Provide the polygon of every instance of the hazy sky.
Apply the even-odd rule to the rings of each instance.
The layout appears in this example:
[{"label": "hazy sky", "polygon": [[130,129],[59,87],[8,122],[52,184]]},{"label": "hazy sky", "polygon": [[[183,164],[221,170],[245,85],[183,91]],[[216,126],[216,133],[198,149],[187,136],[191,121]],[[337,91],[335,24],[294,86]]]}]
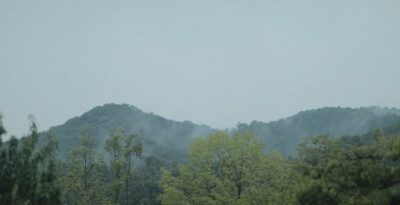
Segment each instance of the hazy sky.
[{"label": "hazy sky", "polygon": [[147,112],[152,112],[167,118],[181,121],[186,120],[219,128],[234,127],[237,122],[270,121],[289,116],[303,110],[328,106],[360,107],[374,105],[400,108],[400,1],[348,1],[311,1],[191,0],[113,0],[69,0],[27,1],[1,0],[0,5],[0,112],[4,114],[3,122],[9,133],[20,135],[28,131],[28,114],[34,114],[41,130],[63,123],[69,118],[81,115],[93,107],[107,103],[125,103],[133,105]]}]

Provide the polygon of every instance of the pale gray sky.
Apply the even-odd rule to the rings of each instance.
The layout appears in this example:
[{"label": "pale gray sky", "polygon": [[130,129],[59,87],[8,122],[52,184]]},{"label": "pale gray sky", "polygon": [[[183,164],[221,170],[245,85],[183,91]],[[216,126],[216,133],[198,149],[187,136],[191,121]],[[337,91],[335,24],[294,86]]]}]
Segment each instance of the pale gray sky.
[{"label": "pale gray sky", "polygon": [[35,114],[41,130],[63,123],[68,119],[79,115],[96,106],[108,103],[125,103],[133,105],[147,112],[152,112],[173,120],[187,120],[220,128],[234,127],[237,122],[270,121],[289,116],[303,110],[328,106],[347,106],[354,107],[375,105],[400,108],[400,1],[348,1],[325,1],[179,0],[113,0],[69,0],[27,1],[1,0],[0,5],[0,109],[4,116],[3,121],[9,133],[20,135],[28,131],[28,114]]}]

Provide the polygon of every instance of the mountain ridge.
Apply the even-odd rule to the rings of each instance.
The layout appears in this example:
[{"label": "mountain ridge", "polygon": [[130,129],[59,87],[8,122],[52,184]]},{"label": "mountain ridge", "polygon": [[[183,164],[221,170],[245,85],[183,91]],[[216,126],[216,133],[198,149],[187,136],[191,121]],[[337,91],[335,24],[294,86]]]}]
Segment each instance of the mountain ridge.
[{"label": "mountain ridge", "polygon": [[[220,129],[215,129],[207,125],[200,125],[187,121],[178,121],[167,119],[161,116],[151,113],[147,113],[132,105],[124,104],[115,104],[111,103],[95,107],[79,116],[67,120],[64,124],[55,126],[42,133],[42,135],[50,134],[60,141],[60,154],[61,158],[67,158],[69,150],[73,147],[80,144],[77,138],[80,134],[79,129],[88,129],[95,136],[100,150],[104,147],[105,140],[109,136],[111,129],[120,128],[128,134],[135,133],[140,136],[138,140],[144,143],[145,155],[155,155],[162,158],[171,158],[181,160],[187,159],[187,152],[193,139],[197,137],[204,136],[222,130]],[[253,121],[249,124],[243,123],[238,123],[236,128],[227,131],[249,132],[255,134],[266,144],[267,150],[278,150],[285,156],[294,156],[297,144],[301,142],[303,138],[328,133],[335,138],[345,135],[361,135],[366,133],[375,128],[389,126],[393,124],[400,123],[400,110],[395,108],[382,108],[375,106],[357,108],[327,107],[301,111],[294,115],[274,121],[267,122]]]},{"label": "mountain ridge", "polygon": [[301,111],[292,116],[267,123],[258,121],[254,121],[248,124],[243,123],[239,123],[237,127],[239,132],[249,132],[256,135],[266,144],[268,149],[276,149],[286,156],[293,156],[296,151],[296,146],[306,137],[314,136],[329,133],[330,137],[337,138],[344,135],[362,135],[374,129],[389,126],[393,124],[400,123],[400,110],[395,108],[382,108],[375,106],[357,108],[327,107]]}]

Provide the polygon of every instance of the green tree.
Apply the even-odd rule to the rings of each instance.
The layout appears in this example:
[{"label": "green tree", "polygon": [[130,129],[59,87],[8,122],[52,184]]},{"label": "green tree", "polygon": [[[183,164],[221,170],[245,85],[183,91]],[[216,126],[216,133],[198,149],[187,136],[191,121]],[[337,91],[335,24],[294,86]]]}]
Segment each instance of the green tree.
[{"label": "green tree", "polygon": [[134,170],[132,181],[135,181],[132,184],[130,189],[132,194],[132,200],[133,198],[132,204],[151,205],[156,205],[161,203],[156,199],[161,193],[161,189],[159,186],[159,181],[161,177],[161,167],[165,167],[165,163],[159,159],[153,156],[145,158],[145,166],[140,166]]},{"label": "green tree", "polygon": [[[280,190],[280,174],[285,174],[285,172],[276,172],[276,169],[272,170],[275,165],[279,165],[284,162],[280,156],[273,155],[269,156],[263,152],[263,145],[259,143],[255,136],[248,134],[242,134],[236,133],[232,136],[221,132],[197,139],[191,146],[188,164],[180,167],[175,174],[164,169],[160,183],[163,191],[159,198],[162,204],[256,204],[270,200],[277,196],[273,192]],[[284,169],[281,165],[277,169]]]},{"label": "green tree", "polygon": [[73,148],[70,152],[70,158],[66,168],[66,173],[62,180],[63,182],[65,194],[65,202],[68,204],[106,204],[110,203],[105,194],[106,189],[104,183],[104,178],[98,169],[102,166],[101,156],[99,161],[96,151],[96,146],[95,139],[89,130],[81,130],[81,136],[79,137],[81,145]]},{"label": "green tree", "polygon": [[131,200],[129,190],[131,184],[132,174],[132,168],[134,164],[134,160],[142,155],[143,149],[142,142],[134,143],[134,139],[138,137],[138,136],[134,134],[128,136],[127,137],[123,131],[117,129],[112,131],[109,139],[107,139],[105,148],[111,159],[110,164],[113,175],[112,183],[111,184],[113,192],[113,204],[119,204],[121,195],[120,193],[122,188],[124,188],[125,194],[125,204],[129,204]]},{"label": "green tree", "polygon": [[[310,138],[299,146],[299,157],[298,168],[303,176],[303,180],[306,185],[302,189],[298,191],[298,202],[301,204],[399,204],[399,184],[393,171],[399,166],[394,163],[386,160],[379,150],[386,150],[391,153],[390,149],[391,145],[383,142],[370,145],[357,146],[345,144],[340,140],[334,140],[325,135]],[[382,133],[377,132],[376,138],[383,138]]]},{"label": "green tree", "polygon": [[130,134],[132,135],[125,136],[124,140],[125,142],[124,156],[125,166],[125,174],[124,178],[125,192],[125,203],[126,205],[130,204],[131,201],[130,188],[132,181],[132,171],[135,159],[142,156],[143,151],[143,147],[141,142],[134,144],[134,139],[138,137],[138,135],[136,134]]},{"label": "green tree", "polygon": [[55,153],[57,149],[57,143],[49,138],[48,144],[39,150],[35,150],[35,146],[39,137],[36,125],[31,117],[31,133],[23,137],[19,140],[13,136],[10,140],[4,143],[1,139],[1,135],[6,133],[0,118],[0,204],[50,204],[61,204],[61,190],[59,184],[59,163],[55,158]]}]

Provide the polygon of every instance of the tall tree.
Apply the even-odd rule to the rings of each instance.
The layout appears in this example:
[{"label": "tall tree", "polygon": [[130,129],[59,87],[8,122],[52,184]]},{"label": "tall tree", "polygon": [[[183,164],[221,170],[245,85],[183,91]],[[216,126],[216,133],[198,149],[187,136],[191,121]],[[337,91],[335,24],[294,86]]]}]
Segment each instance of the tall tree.
[{"label": "tall tree", "polygon": [[66,173],[63,178],[63,182],[65,191],[65,202],[68,204],[107,204],[110,202],[105,195],[104,178],[99,170],[98,170],[101,165],[101,160],[100,163],[96,151],[96,147],[95,138],[89,130],[81,129],[81,135],[79,138],[81,142],[80,146],[73,148],[70,152],[70,158],[66,168]]},{"label": "tall tree", "polygon": [[55,153],[57,149],[57,143],[49,137],[49,141],[47,145],[39,150],[34,149],[38,138],[37,126],[31,117],[31,133],[19,139],[13,136],[9,141],[2,143],[1,136],[6,132],[0,119],[0,204],[61,204],[61,190],[58,183],[59,175],[59,164],[55,157]]},{"label": "tall tree", "polygon": [[124,155],[125,163],[125,169],[126,169],[124,178],[125,190],[125,201],[126,205],[130,204],[131,200],[130,192],[130,188],[132,179],[132,170],[134,163],[135,158],[140,157],[141,157],[143,151],[143,147],[141,142],[134,144],[134,139],[138,137],[138,135],[136,134],[132,134],[124,137],[126,138],[124,139],[125,143]]},{"label": "tall tree", "polygon": [[138,136],[134,134],[127,136],[125,134],[122,130],[118,129],[112,131],[109,139],[107,139],[105,148],[110,157],[110,162],[111,170],[113,174],[112,186],[113,194],[113,204],[119,204],[120,202],[121,189],[124,188],[125,194],[125,204],[129,204],[130,200],[129,188],[130,186],[132,175],[131,177],[132,172],[131,172],[134,160],[142,155],[143,145],[139,142],[134,145],[134,139]]}]

